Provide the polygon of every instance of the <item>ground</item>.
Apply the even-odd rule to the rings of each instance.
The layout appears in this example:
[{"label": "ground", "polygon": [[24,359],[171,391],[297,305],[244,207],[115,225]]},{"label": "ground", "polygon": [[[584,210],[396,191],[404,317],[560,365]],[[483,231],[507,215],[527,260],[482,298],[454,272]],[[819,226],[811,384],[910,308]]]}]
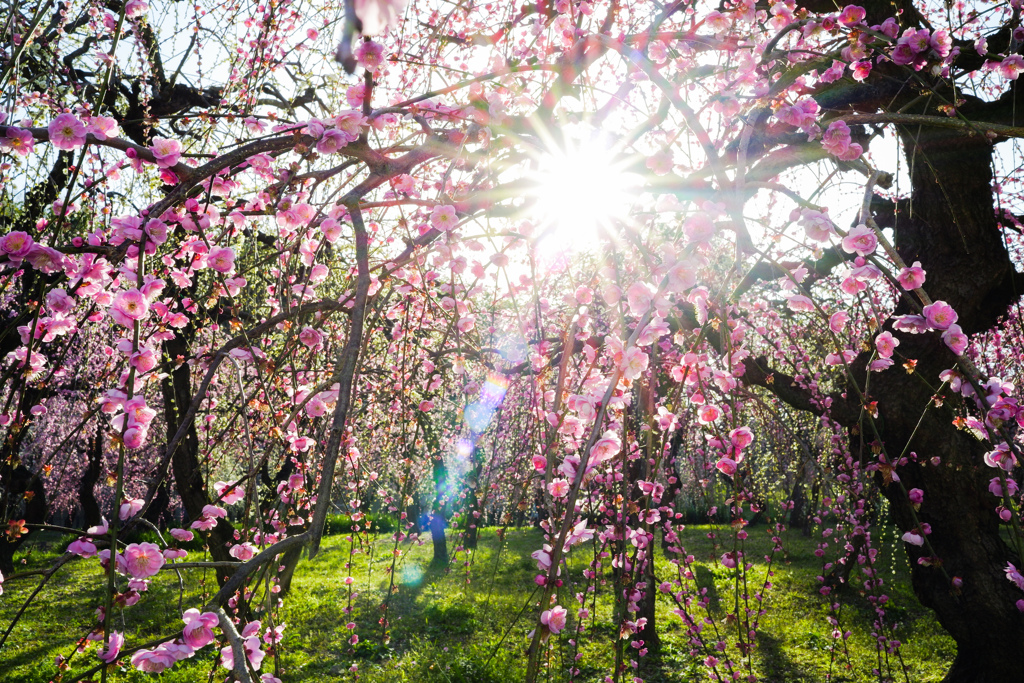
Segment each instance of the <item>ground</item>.
[{"label": "ground", "polygon": [[[388,612],[391,638],[385,643],[379,622],[395,545],[388,534],[376,536],[359,551],[359,541],[343,533],[330,536],[315,561],[302,560],[281,616],[286,626],[278,655],[265,658],[261,672],[276,672],[285,681],[353,681],[353,664],[361,682],[493,683],[523,680],[527,634],[533,628],[536,566],[528,555],[543,543],[537,530],[483,530],[475,554],[459,553],[447,571],[429,570],[431,547],[403,544]],[[879,658],[872,635],[872,610],[865,598],[849,588],[839,593],[841,628],[852,632],[844,647],[834,649],[827,602],[819,595],[821,562],[813,553],[814,542],[793,531],[784,536],[785,553],[777,556],[753,664],[760,680],[809,683],[878,681]],[[57,677],[56,655],[71,656],[75,642],[92,627],[92,605],[100,604],[103,584],[95,560],[71,563],[54,577],[16,625],[0,654],[0,681],[45,683]],[[909,590],[907,560],[891,529],[880,544],[879,560],[896,636],[903,644],[890,669],[910,683],[938,682],[955,654],[955,646]],[[182,624],[168,618],[168,611],[201,606],[216,583],[213,575],[186,569],[181,584],[174,572],[161,572],[138,605],[115,614],[116,628],[126,633],[128,648],[173,635]],[[681,623],[667,600],[658,605],[658,624],[663,642],[660,657],[647,657],[640,675],[649,683],[706,680],[703,668],[689,653]],[[608,625],[612,603],[607,586],[597,592],[594,613],[579,641],[579,681],[601,681],[610,670],[613,629]],[[721,600],[732,600],[731,573],[714,559],[723,553],[708,536],[723,529],[692,525],[682,534],[688,552],[697,558],[697,580],[708,589],[713,614],[721,614]],[[222,680],[227,671],[217,668],[213,646],[160,676],[166,682]],[[5,630],[39,579],[6,582],[0,601],[0,629]],[[23,571],[45,566],[70,539],[52,535],[26,549],[16,560]],[[549,651],[549,680],[564,680],[573,652],[567,631]],[[748,556],[761,557],[772,549],[765,526],[749,528]],[[94,646],[73,659],[68,682],[98,662]],[[110,671],[110,681],[152,681],[156,676],[127,669]],[[672,579],[674,569],[658,552],[658,580]],[[559,603],[570,608],[573,594],[567,585]],[[575,577],[589,559],[580,555],[569,578]],[[360,642],[353,648],[349,643],[353,621]],[[352,600],[344,577],[354,577]]]}]

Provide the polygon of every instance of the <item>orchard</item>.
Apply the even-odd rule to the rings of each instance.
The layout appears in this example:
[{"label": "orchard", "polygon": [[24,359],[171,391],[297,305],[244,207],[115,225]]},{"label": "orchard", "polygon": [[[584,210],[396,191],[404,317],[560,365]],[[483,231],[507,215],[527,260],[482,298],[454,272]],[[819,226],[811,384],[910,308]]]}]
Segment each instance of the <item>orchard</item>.
[{"label": "orchard", "polygon": [[[797,538],[817,568],[806,596],[820,611],[826,649],[838,663],[847,649],[851,604],[860,605],[875,661],[864,680],[911,682],[901,611],[886,564],[898,551],[907,591],[951,644],[944,682],[1024,682],[1024,557],[1021,384],[1024,202],[1016,85],[1024,64],[1021,0],[864,0],[862,5],[786,0],[493,0],[194,0],[31,0],[5,6],[0,31],[0,665],[41,626],[34,614],[69,576],[88,576],[89,586],[61,609],[89,624],[60,634],[61,655],[38,659],[41,681],[142,680],[206,664],[193,680],[300,681],[289,655],[288,604],[313,595],[301,576],[343,546],[343,566],[326,584],[344,598],[335,610],[339,680],[360,680],[398,631],[412,553],[429,550],[431,579],[468,590],[478,547],[522,530],[520,608],[493,639],[526,681],[773,680],[763,653],[786,609],[775,582]],[[670,655],[691,664],[685,676],[650,664]],[[703,576],[706,560],[723,580],[714,599]],[[360,557],[369,547],[379,554],[371,578]],[[382,596],[370,609],[359,600],[368,584]],[[160,636],[141,636],[142,614]]]}]

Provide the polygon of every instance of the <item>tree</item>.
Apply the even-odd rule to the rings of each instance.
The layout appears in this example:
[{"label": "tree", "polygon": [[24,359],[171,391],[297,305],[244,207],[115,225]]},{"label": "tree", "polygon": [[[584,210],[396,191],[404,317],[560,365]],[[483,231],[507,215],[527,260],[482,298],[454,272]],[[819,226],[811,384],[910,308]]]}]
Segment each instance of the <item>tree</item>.
[{"label": "tree", "polygon": [[[277,616],[275,593],[259,593],[262,570],[286,588],[303,547],[315,559],[332,504],[345,505],[356,533],[366,533],[370,511],[396,515],[395,548],[418,537],[407,511],[418,494],[434,500],[431,530],[440,565],[449,565],[443,508],[459,499],[463,532],[490,506],[510,516],[533,505],[547,542],[536,551],[538,595],[527,677],[535,681],[554,641],[586,633],[586,594],[612,572],[617,681],[657,648],[655,598],[672,600],[710,677],[750,676],[764,592],[738,594],[722,633],[703,632],[700,593],[688,563],[677,500],[683,490],[732,522],[723,564],[744,585],[755,563],[744,551],[745,525],[795,506],[796,526],[815,516],[843,534],[823,594],[842,589],[856,563],[877,618],[879,648],[897,648],[871,544],[883,496],[912,558],[914,590],[958,644],[948,681],[1022,680],[1015,654],[1024,641],[1024,534],[1021,530],[1017,424],[1024,424],[1012,381],[1019,371],[1019,188],[1012,162],[1021,38],[1019,2],[919,7],[905,0],[839,7],[819,2],[558,2],[430,5],[414,0],[350,0],[339,6],[272,1],[251,18],[232,5],[209,6],[186,18],[155,2],[110,0],[105,5],[29,3],[12,10],[4,35],[2,306],[3,521],[9,526],[0,569],[53,516],[52,501],[82,501],[81,535],[53,571],[77,557],[107,565],[104,614],[132,599],[200,533],[210,554],[188,566],[217,568],[220,590],[186,619],[183,637],[131,654],[131,666],[157,672],[220,637],[232,676],[247,681],[265,653],[256,634],[238,626]],[[183,519],[165,548],[124,542],[166,507]],[[654,533],[660,529],[679,576],[659,583],[653,572]],[[97,625],[103,662],[118,661],[123,638],[102,616]],[[580,579],[564,559],[586,545],[595,557]],[[768,480],[772,457],[800,462],[796,476]],[[899,147],[905,159],[889,170],[870,155]],[[859,184],[854,201],[836,195],[839,177]],[[796,456],[781,445],[790,431],[803,448]]]}]

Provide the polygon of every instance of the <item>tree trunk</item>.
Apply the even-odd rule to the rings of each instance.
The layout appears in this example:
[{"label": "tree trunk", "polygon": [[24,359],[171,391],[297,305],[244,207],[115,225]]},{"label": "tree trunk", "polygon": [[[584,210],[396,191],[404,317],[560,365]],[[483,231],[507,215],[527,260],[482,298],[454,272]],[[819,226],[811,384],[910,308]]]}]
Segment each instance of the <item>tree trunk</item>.
[{"label": "tree trunk", "polygon": [[88,457],[87,467],[79,483],[79,501],[84,520],[84,524],[86,528],[99,525],[102,517],[101,510],[95,496],[94,488],[102,473],[103,440],[104,436],[103,422],[98,419],[95,437],[91,441]]},{"label": "tree trunk", "polygon": [[444,512],[445,506],[445,496],[444,491],[447,478],[447,471],[443,456],[439,451],[433,457],[433,476],[435,492],[435,497],[429,523],[433,547],[433,555],[431,567],[437,569],[447,567],[449,560],[445,531],[447,524]]},{"label": "tree trunk", "polygon": [[[963,580],[962,590],[956,591],[941,569],[917,563],[930,552],[908,544],[913,588],[921,602],[934,610],[940,623],[957,642],[958,655],[946,679],[947,683],[975,683],[1024,681],[1019,655],[1024,649],[1024,617],[1014,604],[1024,596],[1003,574],[1008,562],[1020,562],[1000,536],[996,506],[1000,503],[987,489],[988,481],[999,473],[981,461],[989,447],[954,426],[949,391],[945,408],[928,407],[939,372],[955,366],[956,358],[935,332],[916,335],[898,333],[901,355],[917,361],[914,375],[898,367],[873,375],[869,400],[878,400],[878,430],[889,454],[917,452],[919,460],[896,468],[905,489],[922,488],[925,498],[917,516],[933,529],[928,539],[947,574]],[[992,328],[1015,296],[1009,283],[1014,273],[994,216],[991,169],[993,146],[982,135],[966,136],[950,131],[916,128],[900,133],[911,165],[912,195],[909,214],[894,216],[896,248],[906,263],[920,260],[928,275],[925,287],[932,299],[947,301],[959,314],[959,324],[968,335]],[[879,473],[876,477],[882,493],[891,502],[895,520],[902,531],[913,530],[912,507],[902,489]],[[862,377],[867,354],[861,354],[854,375]],[[912,313],[904,301],[895,313]],[[863,436],[865,444],[875,438],[870,433]]]}]

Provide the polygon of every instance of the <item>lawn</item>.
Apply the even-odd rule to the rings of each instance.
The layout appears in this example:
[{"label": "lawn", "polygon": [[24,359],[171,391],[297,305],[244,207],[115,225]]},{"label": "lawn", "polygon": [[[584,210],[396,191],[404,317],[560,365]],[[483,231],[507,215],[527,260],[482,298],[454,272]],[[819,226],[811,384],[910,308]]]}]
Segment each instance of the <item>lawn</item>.
[{"label": "lawn", "polygon": [[[542,545],[539,531],[484,529],[475,553],[459,552],[446,570],[430,570],[431,545],[401,545],[393,587],[389,575],[395,544],[387,534],[362,541],[343,534],[329,536],[315,561],[302,560],[281,615],[286,627],[278,652],[264,660],[262,671],[276,671],[284,681],[344,681],[393,682],[483,683],[522,680],[526,662],[527,633],[533,628],[536,566],[528,554]],[[872,634],[873,610],[865,598],[850,587],[831,597],[840,604],[840,628],[852,634],[835,649],[828,602],[818,594],[822,561],[813,555],[814,541],[791,531],[783,539],[785,552],[775,557],[772,581],[752,663],[761,680],[811,683],[877,681],[880,659]],[[55,575],[15,627],[0,654],[0,681],[45,682],[57,679],[56,655],[71,656],[76,642],[92,628],[92,607],[101,603],[103,579],[94,560],[71,563]],[[881,545],[877,565],[882,571],[895,638],[904,643],[888,668],[913,683],[939,681],[955,653],[955,645],[911,594],[903,548],[891,532]],[[181,626],[173,611],[202,606],[216,583],[213,574],[190,570],[180,579],[172,572],[161,572],[137,606],[115,612],[116,628],[125,632],[128,647],[174,635]],[[707,681],[705,669],[690,653],[681,620],[670,611],[675,607],[665,598],[658,606],[657,622],[662,640],[661,653],[644,657],[640,675],[648,682]],[[614,630],[610,624],[612,600],[608,582],[587,603],[594,611],[578,641],[578,681],[600,681],[612,671]],[[692,525],[683,533],[683,543],[697,561],[694,572],[700,586],[708,589],[712,617],[723,614],[723,601],[733,600],[732,573],[715,560],[723,552],[708,535],[723,529]],[[226,671],[217,667],[215,648],[209,646],[161,676],[167,682],[222,680]],[[0,601],[0,630],[5,628],[39,580],[6,582]],[[567,680],[568,663],[576,652],[567,629],[547,653],[549,680]],[[23,552],[21,570],[45,567],[68,540],[52,536]],[[574,584],[589,558],[581,553],[575,557],[558,601],[573,610]],[[765,526],[749,528],[748,557],[761,557],[772,550]],[[73,658],[64,678],[67,682],[97,663],[94,647]],[[111,671],[110,681],[142,681],[157,678],[129,669]],[[675,569],[658,549],[657,580],[673,580]],[[759,562],[753,577],[764,577],[764,562]],[[386,611],[381,608],[391,587]],[[353,632],[360,640],[351,646]]]}]

